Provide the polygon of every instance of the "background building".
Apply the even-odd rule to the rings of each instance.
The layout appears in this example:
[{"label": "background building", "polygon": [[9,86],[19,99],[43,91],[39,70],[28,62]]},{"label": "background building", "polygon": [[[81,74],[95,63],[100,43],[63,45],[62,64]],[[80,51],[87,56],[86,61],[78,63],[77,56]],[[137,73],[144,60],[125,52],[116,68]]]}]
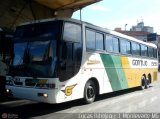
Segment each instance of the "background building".
[{"label": "background building", "polygon": [[144,22],[143,21],[136,24],[138,25],[135,26],[131,26],[133,27],[129,30],[132,31],[145,31],[143,32],[153,33],[154,29],[153,31],[153,27],[148,26],[144,26]]}]

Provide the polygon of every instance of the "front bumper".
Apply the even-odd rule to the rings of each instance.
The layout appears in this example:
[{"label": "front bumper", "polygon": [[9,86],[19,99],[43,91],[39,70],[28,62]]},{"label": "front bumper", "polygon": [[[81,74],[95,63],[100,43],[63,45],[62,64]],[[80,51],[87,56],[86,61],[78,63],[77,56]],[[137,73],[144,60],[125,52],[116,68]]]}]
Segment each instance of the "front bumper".
[{"label": "front bumper", "polygon": [[16,98],[25,99],[26,99],[39,102],[49,103],[54,104],[52,103],[57,103],[58,101],[56,100],[57,90],[58,89],[51,89],[53,90],[46,89],[42,89],[30,88],[22,87],[10,86],[6,86],[6,91],[8,95],[8,96]]}]

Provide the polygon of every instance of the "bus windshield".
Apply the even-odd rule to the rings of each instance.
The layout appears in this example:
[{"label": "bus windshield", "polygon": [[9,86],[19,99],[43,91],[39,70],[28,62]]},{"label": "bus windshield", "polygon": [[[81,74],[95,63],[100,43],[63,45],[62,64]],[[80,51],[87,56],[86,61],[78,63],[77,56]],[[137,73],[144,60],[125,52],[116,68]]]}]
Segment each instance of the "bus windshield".
[{"label": "bus windshield", "polygon": [[[14,76],[41,77],[54,77],[55,68],[57,56],[56,58],[56,50],[57,46],[56,46],[58,39],[60,26],[58,23],[54,23],[54,22],[50,25],[46,24],[45,25],[47,26],[44,26],[44,24],[35,25],[28,27],[29,26],[24,26],[17,29],[16,36],[14,40],[14,57],[12,65],[10,68],[10,70],[9,74]],[[26,34],[31,30],[34,30],[32,32],[36,33],[32,36],[30,34]],[[51,30],[51,27],[52,25],[52,29],[54,30]],[[41,30],[42,28],[42,31],[38,31]],[[31,29],[30,27],[31,27],[33,28]],[[43,29],[48,29],[46,30]]]},{"label": "bus windshield", "polygon": [[55,64],[54,60],[56,59],[56,52],[53,52],[50,52],[51,43],[52,43],[52,47],[54,47],[56,51],[56,42],[55,40],[53,41],[42,41],[44,42],[37,41],[29,43],[30,44],[24,43],[16,43],[14,47],[14,51],[15,55],[14,57],[13,64],[14,69],[12,70],[14,74],[14,75],[25,76],[43,77],[50,77],[54,74],[52,74],[52,70],[54,70]]}]

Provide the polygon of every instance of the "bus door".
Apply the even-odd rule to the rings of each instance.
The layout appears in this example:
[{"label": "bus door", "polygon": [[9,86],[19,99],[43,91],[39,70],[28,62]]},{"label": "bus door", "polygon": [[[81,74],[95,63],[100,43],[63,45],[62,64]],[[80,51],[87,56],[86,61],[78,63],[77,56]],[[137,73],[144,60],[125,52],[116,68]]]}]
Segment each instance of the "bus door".
[{"label": "bus door", "polygon": [[71,78],[79,71],[81,62],[82,54],[81,56],[82,52],[82,47],[80,43],[73,42],[69,42],[63,41],[61,46],[60,49],[60,53],[59,68],[59,77],[61,81],[63,81]]}]

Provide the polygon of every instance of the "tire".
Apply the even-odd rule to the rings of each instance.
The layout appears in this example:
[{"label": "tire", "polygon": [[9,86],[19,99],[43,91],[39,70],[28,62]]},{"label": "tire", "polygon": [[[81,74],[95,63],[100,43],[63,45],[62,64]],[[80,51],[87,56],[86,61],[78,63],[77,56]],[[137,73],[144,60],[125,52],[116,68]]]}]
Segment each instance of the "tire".
[{"label": "tire", "polygon": [[94,102],[94,101],[96,97],[96,87],[94,82],[92,81],[88,81],[85,86],[84,93],[84,101],[86,104],[90,104],[90,103]]},{"label": "tire", "polygon": [[149,80],[150,79],[146,79],[145,82],[145,87],[146,89],[150,87],[149,83],[150,85]]},{"label": "tire", "polygon": [[146,80],[146,88],[149,88],[151,83],[151,76],[149,74]]},{"label": "tire", "polygon": [[144,76],[142,76],[140,89],[143,90],[146,88],[146,80]]}]

